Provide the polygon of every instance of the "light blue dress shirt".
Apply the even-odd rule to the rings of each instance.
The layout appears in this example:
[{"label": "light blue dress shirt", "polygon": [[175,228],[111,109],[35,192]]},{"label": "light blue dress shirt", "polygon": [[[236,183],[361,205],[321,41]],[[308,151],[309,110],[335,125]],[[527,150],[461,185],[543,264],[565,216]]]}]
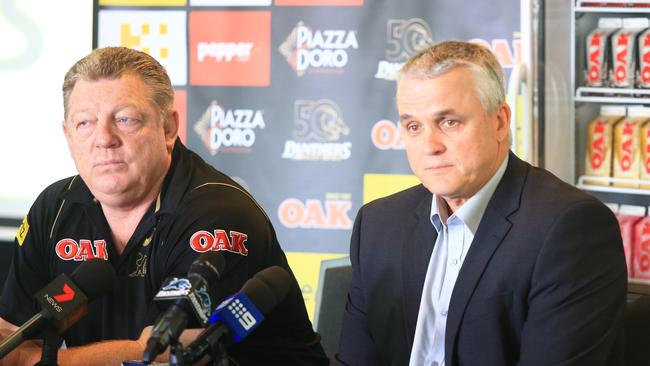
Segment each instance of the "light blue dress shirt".
[{"label": "light blue dress shirt", "polygon": [[449,209],[445,201],[434,194],[431,206],[431,221],[438,234],[432,253],[426,275],[418,315],[413,346],[409,366],[444,366],[445,332],[448,309],[453,288],[457,279],[460,269],[468,251],[488,203],[492,196],[507,167],[508,155],[504,160],[492,178],[473,196],[468,200],[455,212],[447,218]]}]

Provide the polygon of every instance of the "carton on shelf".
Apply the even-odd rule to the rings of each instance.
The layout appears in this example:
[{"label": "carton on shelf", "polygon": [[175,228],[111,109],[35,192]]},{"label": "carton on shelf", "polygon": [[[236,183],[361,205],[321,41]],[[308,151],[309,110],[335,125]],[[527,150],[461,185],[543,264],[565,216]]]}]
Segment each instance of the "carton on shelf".
[{"label": "carton on shelf", "polygon": [[[585,157],[585,175],[590,176],[609,178],[612,174],[612,146],[613,126],[619,121],[623,119],[626,113],[625,107],[619,106],[602,106],[599,116],[587,124],[587,147]],[[585,184],[600,185],[609,185],[607,181],[585,180]]]}]

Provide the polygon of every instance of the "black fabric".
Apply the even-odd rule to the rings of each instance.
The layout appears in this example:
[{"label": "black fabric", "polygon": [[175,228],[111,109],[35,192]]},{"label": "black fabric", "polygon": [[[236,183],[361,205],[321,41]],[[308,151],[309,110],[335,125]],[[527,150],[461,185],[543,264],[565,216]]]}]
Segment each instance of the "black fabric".
[{"label": "black fabric", "polygon": [[193,261],[205,250],[220,250],[226,261],[226,267],[217,286],[213,286],[213,308],[227,296],[237,292],[246,281],[262,269],[275,265],[281,266],[290,273],[293,281],[287,297],[247,339],[232,348],[231,356],[240,364],[286,364],[304,365],[328,363],[317,334],[313,332],[297,282],[291,271],[269,220],[254,200],[235,182],[209,165],[177,141],[172,156],[172,165],[164,181],[159,210],[155,210],[155,202],[142,219],[121,255],[117,253],[112,242],[108,225],[99,205],[78,175],[52,184],[38,197],[27,216],[29,228],[22,246],[17,241],[13,251],[13,260],[0,301],[0,317],[16,325],[22,324],[39,310],[31,295],[61,273],[71,274],[85,257],[68,258],[74,245],[87,248],[85,258],[101,255],[104,242],[106,256],[117,272],[116,283],[106,296],[90,304],[88,314],[66,332],[65,341],[70,347],[108,339],[137,339],[144,327],[153,323],[159,313],[151,301],[166,277],[185,275]]}]

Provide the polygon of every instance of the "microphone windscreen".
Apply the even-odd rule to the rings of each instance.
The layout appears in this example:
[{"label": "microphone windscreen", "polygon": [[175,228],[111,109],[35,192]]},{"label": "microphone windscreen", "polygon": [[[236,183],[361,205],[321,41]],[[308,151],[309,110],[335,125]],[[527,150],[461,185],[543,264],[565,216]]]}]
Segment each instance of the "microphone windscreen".
[{"label": "microphone windscreen", "polygon": [[89,302],[107,293],[113,287],[116,277],[115,271],[113,267],[108,261],[97,258],[86,260],[86,261],[79,266],[70,276],[71,279],[87,297]]},{"label": "microphone windscreen", "polygon": [[201,254],[191,265],[187,275],[195,274],[199,275],[211,284],[221,279],[226,264],[222,253],[213,251],[209,251]]},{"label": "microphone windscreen", "polygon": [[287,295],[291,282],[291,278],[287,271],[278,266],[272,266],[261,271],[256,274],[243,285],[241,291],[246,294],[253,304],[259,309],[262,314],[266,315],[276,307]]}]

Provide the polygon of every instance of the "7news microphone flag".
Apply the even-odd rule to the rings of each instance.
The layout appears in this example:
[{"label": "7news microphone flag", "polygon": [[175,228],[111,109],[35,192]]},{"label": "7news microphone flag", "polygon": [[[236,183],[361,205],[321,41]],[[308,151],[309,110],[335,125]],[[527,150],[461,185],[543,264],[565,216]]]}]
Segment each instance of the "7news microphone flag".
[{"label": "7news microphone flag", "polygon": [[90,259],[81,264],[69,277],[64,274],[60,275],[33,296],[43,309],[26,322],[18,329],[0,343],[0,358],[5,356],[24,341],[40,334],[49,326],[55,326],[57,333],[62,333],[87,313],[87,303],[102,296],[113,287],[116,275],[112,265],[103,259]]}]

